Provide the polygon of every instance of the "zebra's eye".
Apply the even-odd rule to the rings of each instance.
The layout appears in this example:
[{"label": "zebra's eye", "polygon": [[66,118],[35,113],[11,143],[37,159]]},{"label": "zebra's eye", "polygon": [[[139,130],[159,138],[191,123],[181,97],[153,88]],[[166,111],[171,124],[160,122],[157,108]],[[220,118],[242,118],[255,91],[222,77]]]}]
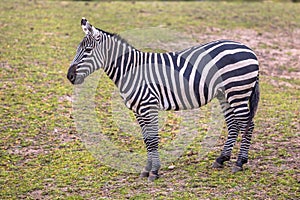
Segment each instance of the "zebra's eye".
[{"label": "zebra's eye", "polygon": [[88,47],[84,50],[88,53],[92,53],[90,52],[94,49],[92,47]]}]

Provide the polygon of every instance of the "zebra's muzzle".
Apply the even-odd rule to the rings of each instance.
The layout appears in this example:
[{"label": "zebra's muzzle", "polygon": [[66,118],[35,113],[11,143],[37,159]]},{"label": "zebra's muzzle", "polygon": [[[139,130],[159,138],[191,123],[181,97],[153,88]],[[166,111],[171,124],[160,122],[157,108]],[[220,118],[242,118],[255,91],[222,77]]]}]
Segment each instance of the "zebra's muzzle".
[{"label": "zebra's muzzle", "polygon": [[69,69],[67,75],[67,77],[72,84],[79,84],[83,83],[84,79],[83,77],[77,75],[76,71],[78,67],[78,65],[76,64],[72,64]]}]

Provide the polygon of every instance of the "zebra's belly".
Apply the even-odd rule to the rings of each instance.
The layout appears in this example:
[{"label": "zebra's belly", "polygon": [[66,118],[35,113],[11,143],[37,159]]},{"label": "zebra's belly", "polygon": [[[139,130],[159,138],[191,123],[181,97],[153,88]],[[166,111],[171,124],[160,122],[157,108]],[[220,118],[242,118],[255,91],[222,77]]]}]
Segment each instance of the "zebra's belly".
[{"label": "zebra's belly", "polygon": [[212,95],[212,98],[208,99],[202,103],[200,98],[199,93],[200,86],[196,87],[192,85],[183,85],[183,87],[182,87],[178,84],[176,88],[172,87],[174,88],[163,86],[158,86],[160,91],[159,95],[159,106],[161,110],[185,110],[198,108],[206,104],[212,99],[214,95]]}]

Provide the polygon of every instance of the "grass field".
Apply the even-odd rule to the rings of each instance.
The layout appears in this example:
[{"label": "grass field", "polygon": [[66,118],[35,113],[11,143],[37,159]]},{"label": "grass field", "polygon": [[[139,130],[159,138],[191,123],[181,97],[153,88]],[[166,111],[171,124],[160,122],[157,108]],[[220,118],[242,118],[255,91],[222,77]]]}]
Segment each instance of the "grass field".
[{"label": "grass field", "polygon": [[[1,1],[0,14],[0,99],[0,199],[99,199],[103,198],[114,199],[300,199],[300,194],[300,81],[300,4],[267,2],[263,3],[190,2],[97,2],[23,1]],[[151,27],[166,28],[190,37],[195,42],[202,43],[216,39],[233,39],[247,44],[255,50],[261,62],[261,101],[255,121],[257,126],[254,132],[253,141],[249,155],[250,159],[243,172],[236,174],[231,174],[231,167],[235,158],[222,170],[211,169],[211,164],[219,154],[226,137],[225,132],[221,134],[215,147],[200,160],[197,154],[198,147],[194,144],[179,158],[172,163],[176,167],[170,171],[165,165],[162,169],[162,178],[152,183],[137,178],[138,173],[126,173],[107,166],[99,159],[95,158],[86,148],[75,126],[71,99],[74,89],[66,78],[67,69],[75,54],[76,48],[83,36],[79,21],[83,15],[93,24],[107,31],[120,33],[138,28],[142,30]],[[109,102],[113,84],[102,77],[98,87],[100,92],[97,97],[99,101],[97,109],[99,118],[105,119],[108,134],[118,142],[118,131],[110,122],[112,116],[107,109],[101,105]],[[135,151],[143,146],[141,140],[137,145],[129,144]],[[127,148],[126,142],[120,144]]]}]

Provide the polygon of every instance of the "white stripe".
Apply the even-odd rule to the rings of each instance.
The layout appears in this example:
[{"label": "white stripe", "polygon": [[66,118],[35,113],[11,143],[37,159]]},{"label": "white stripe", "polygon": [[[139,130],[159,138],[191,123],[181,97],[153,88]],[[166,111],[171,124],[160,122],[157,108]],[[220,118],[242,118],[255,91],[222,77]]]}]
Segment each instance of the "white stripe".
[{"label": "white stripe", "polygon": [[233,91],[239,91],[249,89],[254,87],[255,82],[252,82],[252,83],[244,85],[232,87],[228,89],[225,91],[227,94]]},{"label": "white stripe", "polygon": [[249,96],[248,97],[251,95],[252,91],[250,91],[244,94],[235,95],[231,96],[228,98],[228,102],[230,102],[235,99],[239,99],[242,98]]},{"label": "white stripe", "polygon": [[[173,63],[171,55],[168,53],[166,53],[167,56],[169,60],[170,65],[169,68],[170,68],[171,80],[170,79],[172,86],[172,90],[174,90],[173,92],[175,97],[175,101],[179,104],[180,107],[181,102],[179,98],[177,87],[177,81],[179,80],[175,80],[175,73],[179,73],[176,71],[175,70],[174,63]],[[175,109],[175,105],[174,100],[171,104],[172,109]]]},{"label": "white stripe", "polygon": [[161,93],[162,97],[161,97],[164,101],[164,105],[162,105],[162,102],[160,102],[162,109],[167,109],[168,107],[168,102],[165,100],[167,100],[166,96],[166,92],[163,86],[163,83],[161,78],[161,74],[159,72],[159,67],[162,67],[158,65],[157,57],[158,57],[160,53],[155,53],[154,56],[154,75],[156,75],[158,79],[159,84],[161,91]]},{"label": "white stripe", "polygon": [[123,46],[122,56],[121,54],[122,57],[120,69],[121,70],[120,72],[120,76],[118,84],[117,88],[118,87],[119,89],[122,83],[122,77],[124,73],[125,68],[126,66],[124,62],[126,52],[126,48],[127,49],[125,44],[123,43],[122,47]]},{"label": "white stripe", "polygon": [[[160,54],[161,59],[162,63],[161,62],[162,66],[159,67],[162,67],[163,75],[163,77],[162,77],[165,81],[165,85],[166,83],[165,87],[167,88],[167,91],[166,91],[169,98],[169,102],[170,101],[167,105],[169,106],[170,105],[174,105],[174,104],[171,92],[171,88],[169,82],[170,81],[168,76],[167,73],[167,67],[165,63],[165,61],[163,55],[164,54]],[[173,65],[173,69],[174,71],[174,67]],[[168,71],[170,71],[169,68]],[[167,100],[166,98],[165,101]]]},{"label": "white stripe", "polygon": [[154,87],[155,91],[152,93],[157,94],[158,92],[157,84],[156,82],[153,75],[154,75],[153,68],[156,66],[153,66],[152,55],[152,54],[156,54],[154,53],[149,53],[149,58],[148,62],[149,60],[148,64],[149,62],[148,70],[149,68],[149,73],[147,73],[146,69],[145,72],[144,76],[146,77],[147,84],[148,83],[150,86],[152,83],[152,87],[150,87],[151,91]]},{"label": "white stripe", "polygon": [[[243,102],[238,102],[230,104],[232,108],[233,106],[233,108],[236,107],[237,107],[243,104],[248,104],[248,101],[241,101]],[[245,109],[243,106],[242,108],[234,109],[234,112],[237,112],[239,110]]]},{"label": "white stripe", "polygon": [[121,90],[125,89],[129,83],[130,81],[131,73],[133,73],[133,70],[135,65],[136,57],[136,52],[134,48],[133,50],[133,60],[131,61],[131,65],[129,70],[124,74],[123,78],[125,77],[126,82],[122,85],[122,89]]},{"label": "white stripe", "polygon": [[[114,53],[115,43],[112,39],[111,42],[111,44],[112,48],[111,46],[112,51],[110,52]],[[111,57],[109,62],[107,63],[110,65],[111,65],[113,57],[114,56],[110,55]],[[112,66],[107,66],[110,67]]]},{"label": "white stripe", "polygon": [[117,75],[119,70],[124,67],[122,66],[117,66],[117,61],[119,56],[121,56],[123,55],[119,52],[120,50],[121,41],[118,41],[116,48],[117,48],[116,53],[117,54],[113,55],[115,57],[113,69],[114,67],[118,69],[116,70],[114,76],[112,80],[115,82],[116,80]]}]

